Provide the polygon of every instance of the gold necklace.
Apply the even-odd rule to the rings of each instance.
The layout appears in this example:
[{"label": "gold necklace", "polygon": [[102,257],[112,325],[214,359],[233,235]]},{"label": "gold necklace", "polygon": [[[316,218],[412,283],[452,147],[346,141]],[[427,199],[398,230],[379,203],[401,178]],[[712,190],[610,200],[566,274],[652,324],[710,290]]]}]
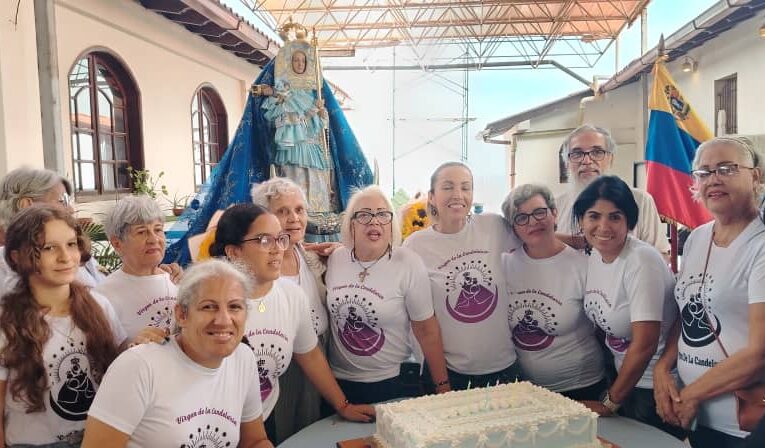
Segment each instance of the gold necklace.
[{"label": "gold necklace", "polygon": [[264,300],[266,296],[264,296],[258,299],[253,299],[257,304],[257,309],[259,313],[263,313],[266,311],[266,307],[262,300]]}]

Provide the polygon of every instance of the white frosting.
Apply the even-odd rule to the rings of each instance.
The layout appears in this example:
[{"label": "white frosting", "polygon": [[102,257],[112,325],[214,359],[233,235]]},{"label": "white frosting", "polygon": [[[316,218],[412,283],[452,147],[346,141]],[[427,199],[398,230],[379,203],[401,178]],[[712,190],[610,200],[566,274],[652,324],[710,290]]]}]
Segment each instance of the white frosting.
[{"label": "white frosting", "polygon": [[451,392],[376,406],[377,431],[374,437],[383,448],[526,448],[593,448],[600,447],[597,437],[597,415],[581,404],[555,393],[527,382],[522,382],[491,387]]}]

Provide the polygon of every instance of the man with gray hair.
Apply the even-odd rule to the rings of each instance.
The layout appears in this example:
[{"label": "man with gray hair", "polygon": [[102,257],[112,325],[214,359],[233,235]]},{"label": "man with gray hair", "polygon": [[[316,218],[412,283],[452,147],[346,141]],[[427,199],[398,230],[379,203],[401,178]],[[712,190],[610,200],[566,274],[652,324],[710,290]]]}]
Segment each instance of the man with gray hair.
[{"label": "man with gray hair", "polygon": [[[571,188],[556,197],[558,208],[558,233],[564,235],[573,241],[582,234],[572,219],[572,207],[579,193],[595,179],[608,173],[613,164],[615,143],[608,130],[593,125],[585,124],[572,131],[564,140],[562,153],[568,168],[569,176],[572,181]],[[654,246],[664,255],[669,255],[670,247],[653,198],[646,192],[632,187],[632,192],[639,208],[638,222],[634,232],[634,236]]]}]

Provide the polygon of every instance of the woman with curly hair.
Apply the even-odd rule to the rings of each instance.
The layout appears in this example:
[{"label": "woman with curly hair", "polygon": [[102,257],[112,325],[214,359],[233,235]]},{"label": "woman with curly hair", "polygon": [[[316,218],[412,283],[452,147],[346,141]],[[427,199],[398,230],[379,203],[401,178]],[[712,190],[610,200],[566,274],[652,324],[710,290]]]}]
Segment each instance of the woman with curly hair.
[{"label": "woman with curly hair", "polygon": [[20,279],[13,289],[2,297],[0,321],[0,405],[3,409],[0,428],[6,446],[42,446],[60,448],[79,446],[87,413],[103,374],[117,353],[126,336],[106,298],[89,292],[87,288],[76,280],[83,240],[74,220],[66,210],[58,206],[36,205],[19,212],[9,224],[6,235],[5,260]]}]

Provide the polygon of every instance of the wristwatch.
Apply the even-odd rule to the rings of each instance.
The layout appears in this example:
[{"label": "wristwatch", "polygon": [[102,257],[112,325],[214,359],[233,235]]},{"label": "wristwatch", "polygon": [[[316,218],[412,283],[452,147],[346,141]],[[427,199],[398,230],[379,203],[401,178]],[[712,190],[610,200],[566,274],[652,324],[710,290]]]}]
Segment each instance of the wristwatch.
[{"label": "wristwatch", "polygon": [[621,406],[621,404],[612,401],[609,393],[607,389],[603,395],[601,401],[602,405],[608,409],[613,413],[616,414],[619,409]]}]

